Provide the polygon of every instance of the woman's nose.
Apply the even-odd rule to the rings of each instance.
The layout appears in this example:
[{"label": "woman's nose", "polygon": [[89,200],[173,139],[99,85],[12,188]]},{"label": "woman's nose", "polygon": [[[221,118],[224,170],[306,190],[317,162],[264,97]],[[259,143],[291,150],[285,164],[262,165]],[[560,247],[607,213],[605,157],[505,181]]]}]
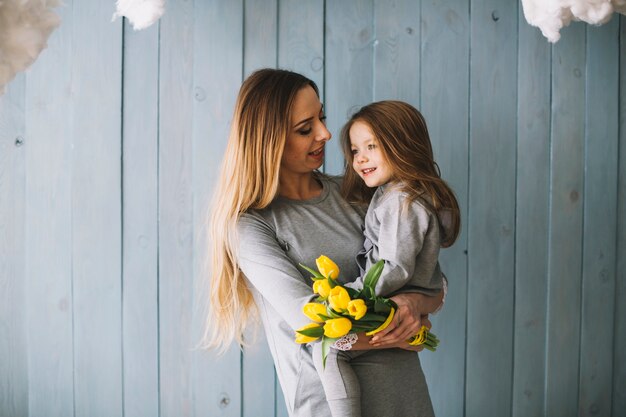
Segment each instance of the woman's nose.
[{"label": "woman's nose", "polygon": [[328,129],[327,129],[326,125],[322,123],[321,125],[321,129],[320,130],[316,136],[316,140],[321,141],[328,141],[331,139],[332,135]]}]

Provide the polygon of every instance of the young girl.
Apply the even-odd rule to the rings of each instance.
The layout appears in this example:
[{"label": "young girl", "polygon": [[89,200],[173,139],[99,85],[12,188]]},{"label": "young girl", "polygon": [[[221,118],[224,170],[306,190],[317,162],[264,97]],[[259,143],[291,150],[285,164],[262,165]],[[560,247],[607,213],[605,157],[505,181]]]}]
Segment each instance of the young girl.
[{"label": "young girl", "polygon": [[[435,161],[425,120],[418,110],[406,103],[398,101],[380,101],[366,106],[353,115],[342,130],[342,144],[348,164],[341,192],[352,203],[369,203],[364,226],[364,246],[356,258],[362,275],[350,287],[362,289],[364,272],[380,259],[385,260],[385,266],[376,287],[376,294],[388,297],[401,292],[418,292],[432,296],[445,290],[446,281],[438,262],[439,248],[451,246],[458,237],[460,226],[459,206],[453,192],[441,177]],[[333,416],[359,416],[359,387],[350,363],[353,358],[368,353],[349,351],[357,337],[349,334],[337,342],[327,358],[325,369],[321,364],[320,346],[315,348],[314,357],[327,397],[333,397],[335,401],[330,402]],[[415,410],[415,416],[431,415],[433,409]],[[397,381],[401,384],[411,381]],[[340,399],[338,393],[345,394]]]}]

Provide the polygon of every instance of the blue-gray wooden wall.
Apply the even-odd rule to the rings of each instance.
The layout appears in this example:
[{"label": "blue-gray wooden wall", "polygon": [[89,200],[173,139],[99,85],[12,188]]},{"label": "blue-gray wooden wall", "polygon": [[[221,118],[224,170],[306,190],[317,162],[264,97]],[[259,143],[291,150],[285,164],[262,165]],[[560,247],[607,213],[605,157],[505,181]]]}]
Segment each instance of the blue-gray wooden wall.
[{"label": "blue-gray wooden wall", "polygon": [[[374,100],[393,98],[413,103],[425,113],[443,176],[453,185],[462,207],[463,231],[457,244],[441,257],[451,284],[445,310],[432,320],[443,344],[436,353],[421,353],[437,416],[626,416],[626,167],[626,62],[626,17],[616,18],[600,28],[577,23],[561,31],[563,37],[554,47],[526,22],[518,1],[479,0],[169,0],[161,22],[139,33],[120,20],[111,23],[114,1],[67,0],[59,12],[63,21],[34,67],[18,76],[0,99],[0,416],[62,416],[285,416],[286,412],[264,341],[241,355],[236,347],[220,358],[194,349],[201,333],[206,241],[203,232],[206,208],[221,157],[237,90],[244,77],[258,67],[285,67],[307,74],[320,85],[331,131],[336,135],[352,110]],[[336,141],[331,141],[326,171],[342,172],[342,157]]]}]

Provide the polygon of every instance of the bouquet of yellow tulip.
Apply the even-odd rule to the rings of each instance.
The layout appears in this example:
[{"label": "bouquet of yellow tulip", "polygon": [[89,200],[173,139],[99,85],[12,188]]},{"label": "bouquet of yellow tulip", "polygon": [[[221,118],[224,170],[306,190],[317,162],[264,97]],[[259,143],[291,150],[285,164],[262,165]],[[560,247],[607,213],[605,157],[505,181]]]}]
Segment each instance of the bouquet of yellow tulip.
[{"label": "bouquet of yellow tulip", "polygon": [[[365,276],[363,288],[358,290],[340,285],[337,281],[339,274],[339,268],[331,259],[323,255],[316,259],[318,272],[302,264],[300,266],[312,274],[313,284],[313,292],[319,295],[314,302],[308,303],[303,307],[303,313],[313,321],[296,331],[296,343],[308,343],[321,338],[323,359],[324,364],[331,346],[335,341],[349,333],[365,332],[367,336],[371,336],[385,329],[392,321],[397,306],[392,300],[375,295],[375,287],[384,267],[384,261],[380,260],[372,266]],[[416,335],[408,342],[412,345],[423,345],[427,349],[434,351],[439,342],[435,335],[424,325]]]}]

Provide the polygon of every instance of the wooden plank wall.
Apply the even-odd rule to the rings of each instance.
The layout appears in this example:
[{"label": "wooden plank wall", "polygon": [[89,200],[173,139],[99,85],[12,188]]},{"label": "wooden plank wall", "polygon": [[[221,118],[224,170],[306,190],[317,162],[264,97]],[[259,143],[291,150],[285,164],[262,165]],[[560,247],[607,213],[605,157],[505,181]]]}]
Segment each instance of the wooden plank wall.
[{"label": "wooden plank wall", "polygon": [[221,357],[195,348],[203,330],[206,290],[206,210],[225,143],[237,90],[243,78],[259,67],[281,67],[296,70],[318,82],[334,140],[330,142],[325,172],[342,173],[343,159],[337,142],[341,126],[354,110],[374,100],[403,99],[420,108],[427,119],[437,161],[460,201],[464,228],[456,245],[442,252],[441,261],[451,283],[445,309],[432,319],[442,344],[438,352],[421,354],[437,416],[622,416],[626,404],[626,260],[626,17],[616,18],[599,28],[577,23],[563,29],[561,41],[552,46],[525,19],[517,1],[412,0],[169,0],[164,18],[148,30],[136,31],[124,20],[110,21],[115,2],[66,1],[59,11],[63,22],[34,66],[11,83],[0,103],[0,416],[286,416],[284,402],[262,332],[259,341],[242,352],[235,346]]}]

